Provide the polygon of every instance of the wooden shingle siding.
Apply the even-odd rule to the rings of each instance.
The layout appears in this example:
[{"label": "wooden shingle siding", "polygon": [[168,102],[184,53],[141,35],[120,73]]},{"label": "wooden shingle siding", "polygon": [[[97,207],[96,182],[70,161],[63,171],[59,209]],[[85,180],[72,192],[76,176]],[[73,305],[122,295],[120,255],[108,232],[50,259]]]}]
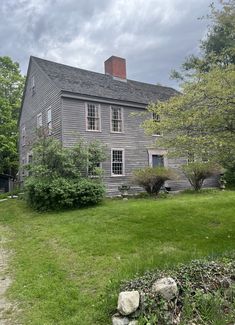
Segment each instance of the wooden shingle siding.
[{"label": "wooden shingle siding", "polygon": [[[109,194],[114,195],[118,194],[118,185],[129,183],[134,187],[132,180],[133,169],[144,167],[149,165],[148,149],[152,148],[156,148],[157,137],[147,136],[141,126],[148,115],[144,114],[144,109],[123,106],[123,114],[124,132],[120,133],[111,133],[110,109],[111,105],[97,102],[100,106],[101,124],[101,132],[86,131],[86,103],[90,102],[76,99],[66,98],[62,98],[62,122],[63,128],[62,132],[63,144],[66,147],[70,147],[76,144],[79,140],[83,139],[88,142],[96,139],[103,143],[106,147],[107,160],[101,164],[104,171],[104,181],[108,189]],[[125,176],[111,176],[111,148],[117,148],[124,149],[125,163]],[[180,170],[180,165],[186,161],[183,159],[168,159],[168,166],[176,171],[181,176],[177,181],[168,181],[173,190],[177,190],[190,187],[189,183]],[[212,181],[206,183],[212,185]]]},{"label": "wooden shingle siding", "polygon": [[[52,114],[52,118],[53,136],[61,141],[62,137],[61,112],[61,102],[60,91],[38,66],[31,58],[28,74],[21,114],[19,123],[21,131],[23,127],[25,127],[26,133],[26,143],[24,147],[22,144],[22,135],[20,134],[19,146],[20,158],[20,162],[21,164],[24,157],[27,161],[27,156],[31,149],[36,137],[37,123],[37,115],[42,112],[42,127],[46,129],[47,123],[47,110],[51,105]],[[31,82],[31,77],[34,77],[35,88],[34,89],[34,93],[32,93]]]}]

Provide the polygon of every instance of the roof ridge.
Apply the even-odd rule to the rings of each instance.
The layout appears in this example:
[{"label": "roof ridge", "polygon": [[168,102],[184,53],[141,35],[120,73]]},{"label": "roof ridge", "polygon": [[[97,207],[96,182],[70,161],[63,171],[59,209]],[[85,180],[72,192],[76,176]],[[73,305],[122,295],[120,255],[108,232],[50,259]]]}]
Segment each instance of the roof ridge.
[{"label": "roof ridge", "polygon": [[[112,76],[102,73],[90,70],[85,69],[70,65],[57,62],[42,58],[34,56],[31,56],[31,58],[38,60],[44,61],[62,66],[74,69],[78,69],[77,70],[91,73],[106,77],[110,78],[112,80],[118,81],[120,80],[113,79]],[[166,86],[154,84],[152,83],[144,82],[136,80],[130,79],[125,79],[128,81],[146,85],[161,88],[165,88],[175,90],[174,88]]]}]

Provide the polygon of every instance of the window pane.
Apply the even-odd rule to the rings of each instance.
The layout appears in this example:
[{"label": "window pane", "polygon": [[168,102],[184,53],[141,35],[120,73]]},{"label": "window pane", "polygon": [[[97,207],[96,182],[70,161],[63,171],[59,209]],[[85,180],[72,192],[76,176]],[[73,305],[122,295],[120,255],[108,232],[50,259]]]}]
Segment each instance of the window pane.
[{"label": "window pane", "polygon": [[47,121],[50,122],[51,122],[51,109],[48,109],[47,114]]},{"label": "window pane", "polygon": [[87,129],[90,130],[99,130],[100,128],[99,108],[99,106],[94,104],[93,104],[88,104],[87,109]]},{"label": "window pane", "polygon": [[121,108],[113,107],[112,108],[112,131],[115,132],[122,132],[122,110]]},{"label": "window pane", "polygon": [[155,167],[163,167],[164,165],[164,156],[162,155],[152,155],[152,166]]},{"label": "window pane", "polygon": [[123,175],[123,151],[121,150],[113,150],[112,153],[112,174],[119,175]]}]

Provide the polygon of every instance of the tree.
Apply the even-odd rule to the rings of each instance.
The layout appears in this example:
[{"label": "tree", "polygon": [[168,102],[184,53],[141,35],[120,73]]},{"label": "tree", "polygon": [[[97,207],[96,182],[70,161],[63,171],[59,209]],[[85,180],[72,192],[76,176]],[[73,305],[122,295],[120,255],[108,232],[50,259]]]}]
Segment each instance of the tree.
[{"label": "tree", "polygon": [[210,24],[206,38],[200,42],[200,48],[201,52],[199,56],[192,55],[188,56],[183,64],[182,64],[180,72],[173,70],[171,75],[173,79],[177,79],[186,80],[196,72],[207,72],[214,68],[215,66],[226,67],[230,64],[235,64],[235,1],[233,0],[225,1],[221,0],[219,1],[222,5],[222,9],[220,10],[215,9],[213,2],[210,6],[211,8],[211,14],[206,17],[210,20]]},{"label": "tree", "polygon": [[0,173],[8,173],[15,176],[18,166],[17,142],[18,134],[17,127],[17,123],[23,90],[24,82],[24,77],[21,75],[18,63],[14,62],[8,57],[0,57],[0,145]]},{"label": "tree", "polygon": [[204,180],[214,175],[218,175],[221,171],[221,167],[220,166],[210,162],[192,162],[182,166],[182,168],[183,172],[188,180],[195,191],[199,191],[202,187]]},{"label": "tree", "polygon": [[41,131],[41,135],[33,147],[33,153],[32,162],[28,165],[29,175],[26,179],[24,186],[26,200],[28,204],[37,210],[43,211],[85,206],[97,203],[101,201],[105,193],[104,187],[101,181],[100,172],[100,168],[97,168],[97,163],[105,159],[104,148],[96,141],[89,143],[81,141],[73,148],[64,148],[58,140],[44,135]]},{"label": "tree", "polygon": [[158,140],[158,145],[169,149],[170,154],[174,156],[187,157],[193,160],[203,160],[207,159],[216,161],[225,165],[234,162],[235,154],[235,66],[231,64],[225,68],[217,67],[211,70],[207,73],[199,73],[195,74],[194,79],[184,83],[181,95],[173,97],[168,102],[159,102],[149,106],[149,110],[158,114],[161,116],[161,121],[157,123],[151,120],[147,120],[143,125],[148,133],[154,133],[161,132],[164,136]]}]

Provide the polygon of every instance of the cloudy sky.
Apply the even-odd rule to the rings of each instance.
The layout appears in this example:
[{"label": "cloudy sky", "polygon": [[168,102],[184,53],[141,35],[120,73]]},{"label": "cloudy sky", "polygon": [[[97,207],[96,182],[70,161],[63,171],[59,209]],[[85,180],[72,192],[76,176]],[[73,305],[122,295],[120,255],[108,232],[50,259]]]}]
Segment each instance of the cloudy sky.
[{"label": "cloudy sky", "polygon": [[7,55],[19,62],[23,73],[26,73],[29,56],[32,55],[94,71],[103,72],[103,61],[112,55],[124,57],[127,61],[127,73],[129,79],[174,86],[176,82],[169,79],[170,69],[179,67],[187,55],[198,52],[199,41],[206,33],[207,22],[197,19],[209,12],[210,0],[67,0],[0,0],[0,56]]}]

